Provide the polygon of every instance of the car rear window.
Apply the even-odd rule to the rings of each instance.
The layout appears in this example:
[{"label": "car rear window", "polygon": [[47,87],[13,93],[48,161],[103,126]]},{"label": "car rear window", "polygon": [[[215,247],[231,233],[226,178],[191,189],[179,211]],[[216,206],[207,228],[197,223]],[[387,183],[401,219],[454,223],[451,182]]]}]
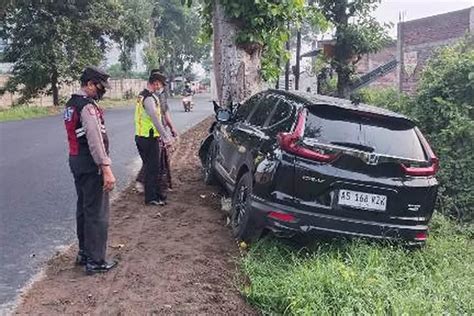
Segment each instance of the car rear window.
[{"label": "car rear window", "polygon": [[414,129],[413,124],[402,119],[390,118],[322,105],[318,105],[309,107],[305,129],[304,137],[316,139],[319,142],[347,147],[381,154],[411,159],[424,160],[425,156],[423,149]]}]

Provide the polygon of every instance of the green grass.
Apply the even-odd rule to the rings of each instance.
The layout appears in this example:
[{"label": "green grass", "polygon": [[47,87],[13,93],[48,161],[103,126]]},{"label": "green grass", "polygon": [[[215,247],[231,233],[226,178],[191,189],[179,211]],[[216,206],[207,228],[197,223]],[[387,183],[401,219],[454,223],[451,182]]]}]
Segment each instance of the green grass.
[{"label": "green grass", "polygon": [[23,106],[16,106],[16,107],[5,109],[0,110],[0,122],[27,119],[47,116],[59,113],[59,109],[53,107]]},{"label": "green grass", "polygon": [[[53,107],[53,106],[44,107],[36,106],[17,106],[9,108],[0,110],[0,122],[6,121],[10,121],[28,119],[49,116],[58,114],[63,112],[64,106]],[[107,99],[107,98],[99,102],[101,107],[106,108],[111,108],[123,106],[132,105],[136,102],[134,99],[129,100],[113,99]]]},{"label": "green grass", "polygon": [[249,282],[242,286],[242,292],[251,304],[261,309],[264,314],[329,315],[366,314],[420,315],[431,314],[474,314],[474,250],[472,226],[463,231],[447,220],[438,215],[433,219],[431,235],[427,246],[420,250],[408,250],[402,247],[364,241],[348,241],[316,242],[310,246],[298,249],[273,238],[267,238],[255,244],[242,259],[241,266]]}]

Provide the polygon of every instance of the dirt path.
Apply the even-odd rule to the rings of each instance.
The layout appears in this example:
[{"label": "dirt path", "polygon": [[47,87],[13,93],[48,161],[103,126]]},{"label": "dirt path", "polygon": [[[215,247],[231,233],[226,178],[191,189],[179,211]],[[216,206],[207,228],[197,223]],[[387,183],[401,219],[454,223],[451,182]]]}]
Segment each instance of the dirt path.
[{"label": "dirt path", "polygon": [[73,262],[77,247],[73,247],[48,262],[44,279],[34,284],[24,296],[16,314],[42,314],[47,315],[62,314],[123,315],[199,314],[220,315],[252,315],[256,314],[241,297],[235,285],[236,269],[235,259],[239,256],[238,248],[225,224],[225,217],[219,209],[219,201],[214,189],[203,185],[197,153],[200,141],[206,133],[210,123],[209,119],[183,135],[172,160],[175,191],[169,195],[169,205],[163,208],[143,206],[143,197],[129,189],[112,205],[109,235],[109,256],[119,258],[120,262],[118,268],[104,275],[86,276],[81,268],[75,267]]}]

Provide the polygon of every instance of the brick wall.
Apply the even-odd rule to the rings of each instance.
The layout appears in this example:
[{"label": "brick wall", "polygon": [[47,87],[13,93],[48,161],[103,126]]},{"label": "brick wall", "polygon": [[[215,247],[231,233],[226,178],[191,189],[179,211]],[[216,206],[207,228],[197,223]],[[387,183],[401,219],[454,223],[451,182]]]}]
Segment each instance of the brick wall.
[{"label": "brick wall", "polygon": [[398,68],[399,76],[399,89],[404,92],[409,93],[413,93],[416,89],[417,83],[425,66],[427,61],[439,47],[453,44],[461,39],[466,33],[470,31],[471,17],[473,8],[462,10],[411,21],[399,23],[398,28],[398,33],[399,49],[398,58],[401,64]]},{"label": "brick wall", "polygon": [[467,9],[401,23],[398,24],[398,40],[377,53],[366,55],[358,62],[356,71],[360,76],[396,58],[399,62],[397,69],[374,81],[368,86],[381,88],[390,87],[395,87],[404,92],[411,93],[415,91],[422,72],[428,60],[433,54],[435,50],[443,46],[454,44],[462,38],[468,31],[472,32],[474,27],[474,7]]},{"label": "brick wall", "polygon": [[[396,42],[394,42],[377,53],[365,55],[357,64],[356,70],[357,74],[362,75],[369,72],[382,65],[394,59],[396,59],[397,55],[397,46]],[[397,88],[397,73],[395,70],[379,78],[370,84],[368,85],[371,87],[384,88],[393,87]]]}]

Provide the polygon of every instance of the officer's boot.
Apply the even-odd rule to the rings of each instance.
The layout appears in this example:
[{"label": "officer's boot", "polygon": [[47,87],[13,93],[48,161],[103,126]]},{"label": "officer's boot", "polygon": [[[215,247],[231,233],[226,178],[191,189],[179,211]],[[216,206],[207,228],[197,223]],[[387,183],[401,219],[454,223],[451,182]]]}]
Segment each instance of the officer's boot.
[{"label": "officer's boot", "polygon": [[86,274],[91,275],[97,273],[103,273],[107,272],[115,267],[118,263],[117,261],[108,261],[104,260],[100,262],[96,262],[89,258],[88,259],[85,268],[85,270]]}]

